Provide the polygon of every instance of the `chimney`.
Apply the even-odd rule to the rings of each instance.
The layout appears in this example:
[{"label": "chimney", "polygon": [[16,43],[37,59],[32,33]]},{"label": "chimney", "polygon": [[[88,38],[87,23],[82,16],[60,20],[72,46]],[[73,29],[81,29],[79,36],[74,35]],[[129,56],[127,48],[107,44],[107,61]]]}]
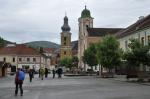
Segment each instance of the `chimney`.
[{"label": "chimney", "polygon": [[139,19],[140,20],[144,18],[144,16],[140,16]]}]

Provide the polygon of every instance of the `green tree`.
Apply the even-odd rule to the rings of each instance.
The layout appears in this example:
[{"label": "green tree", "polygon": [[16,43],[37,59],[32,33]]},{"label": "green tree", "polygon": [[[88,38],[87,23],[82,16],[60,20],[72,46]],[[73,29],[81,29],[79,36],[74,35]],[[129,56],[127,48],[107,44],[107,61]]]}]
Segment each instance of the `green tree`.
[{"label": "green tree", "polygon": [[150,65],[150,55],[149,51],[150,47],[147,45],[145,45],[141,44],[139,40],[137,39],[130,39],[130,42],[128,46],[129,46],[129,50],[124,53],[124,59],[127,60],[128,64],[131,66],[138,67],[142,65],[142,66],[145,65]]},{"label": "green tree", "polygon": [[110,35],[105,36],[102,40],[102,41],[97,44],[97,56],[99,64],[103,67],[107,68],[109,71],[110,72],[112,72],[112,70],[114,67],[119,65],[121,61],[121,49],[119,47],[119,43],[115,37]]},{"label": "green tree", "polygon": [[78,64],[79,60],[77,56],[73,56],[72,59],[72,63],[74,67],[78,66]]},{"label": "green tree", "polygon": [[83,61],[86,65],[87,63],[91,68],[92,70],[94,65],[95,67],[98,63],[96,55],[96,51],[97,52],[95,44],[91,44],[84,52]]},{"label": "green tree", "polygon": [[6,44],[5,40],[1,37],[0,38],[0,47],[4,47]]},{"label": "green tree", "polygon": [[61,66],[65,66],[65,67],[70,69],[70,71],[73,65],[72,64],[72,57],[66,57],[60,60],[60,64]]}]

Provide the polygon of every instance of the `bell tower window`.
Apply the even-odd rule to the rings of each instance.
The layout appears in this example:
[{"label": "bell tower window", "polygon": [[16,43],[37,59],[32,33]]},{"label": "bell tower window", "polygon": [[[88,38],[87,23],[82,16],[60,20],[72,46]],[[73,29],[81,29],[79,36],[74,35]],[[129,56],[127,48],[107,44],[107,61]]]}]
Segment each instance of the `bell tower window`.
[{"label": "bell tower window", "polygon": [[64,51],[64,55],[66,55],[66,51]]},{"label": "bell tower window", "polygon": [[64,37],[64,41],[66,41],[66,37]]},{"label": "bell tower window", "polygon": [[64,45],[66,45],[66,42],[64,42]]}]

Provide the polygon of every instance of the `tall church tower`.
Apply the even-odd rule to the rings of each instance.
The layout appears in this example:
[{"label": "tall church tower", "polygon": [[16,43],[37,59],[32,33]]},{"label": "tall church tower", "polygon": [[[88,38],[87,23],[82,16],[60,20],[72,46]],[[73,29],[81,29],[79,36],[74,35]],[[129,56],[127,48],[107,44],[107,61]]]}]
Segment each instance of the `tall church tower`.
[{"label": "tall church tower", "polygon": [[78,20],[79,24],[79,36],[78,40],[79,38],[78,45],[78,51],[79,65],[78,63],[79,68],[85,71],[86,71],[86,67],[84,63],[83,62],[83,56],[85,49],[87,49],[88,46],[87,45],[88,40],[87,35],[88,37],[87,28],[93,28],[93,18],[91,16],[90,12],[86,7],[85,5],[85,9],[82,11],[81,16]]},{"label": "tall church tower", "polygon": [[70,28],[68,24],[68,18],[66,15],[64,18],[64,23],[62,27],[60,28],[62,29],[61,36],[61,46],[60,57],[61,59],[65,57],[71,57],[72,56],[71,45],[71,37]]}]

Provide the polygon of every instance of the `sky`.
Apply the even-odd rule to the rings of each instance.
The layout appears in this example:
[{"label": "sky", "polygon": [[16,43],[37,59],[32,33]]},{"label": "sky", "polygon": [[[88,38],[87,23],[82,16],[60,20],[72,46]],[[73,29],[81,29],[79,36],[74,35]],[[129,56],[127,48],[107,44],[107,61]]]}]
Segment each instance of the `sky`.
[{"label": "sky", "polygon": [[124,28],[132,24],[137,21],[140,16],[147,16],[150,12],[150,0],[0,0],[0,36],[6,40],[18,43],[23,43],[33,41],[49,41],[54,42],[58,44],[60,44],[60,33],[62,32],[61,27],[63,24],[63,19],[65,15],[65,11],[66,12],[69,20],[69,24],[71,28],[72,37],[72,41],[77,40],[78,38],[78,19],[81,15],[82,10],[83,10],[86,4],[87,8],[91,11],[91,15],[94,19],[93,26],[96,28]]}]

